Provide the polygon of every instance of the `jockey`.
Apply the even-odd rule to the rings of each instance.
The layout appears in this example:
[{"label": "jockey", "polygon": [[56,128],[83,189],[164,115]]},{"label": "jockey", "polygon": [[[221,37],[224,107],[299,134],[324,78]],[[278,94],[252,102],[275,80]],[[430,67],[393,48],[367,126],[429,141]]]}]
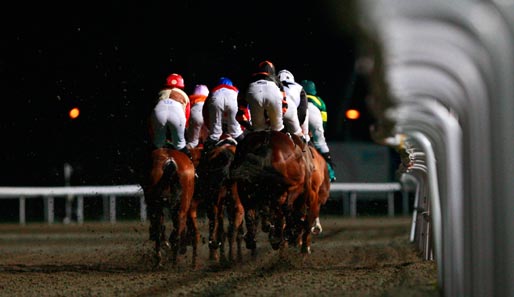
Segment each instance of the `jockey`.
[{"label": "jockey", "polygon": [[207,134],[207,130],[204,124],[204,120],[202,112],[205,100],[209,94],[209,90],[207,86],[202,84],[196,84],[193,94],[189,95],[191,103],[191,107],[190,116],[186,130],[186,135],[187,147],[190,149],[197,147],[200,142],[205,139],[205,135]]},{"label": "jockey", "polygon": [[268,117],[271,130],[276,131],[284,131],[283,116],[287,109],[287,103],[285,94],[282,83],[276,77],[274,65],[269,61],[263,61],[258,64],[257,71],[252,74],[248,87],[244,95],[244,101],[248,103],[250,112],[252,127],[254,131],[261,131],[268,128],[266,113]]},{"label": "jockey", "polygon": [[321,154],[327,162],[331,182],[336,180],[334,169],[334,165],[332,161],[329,149],[325,139],[324,133],[327,121],[327,115],[326,106],[324,102],[317,94],[315,83],[309,80],[302,80],[301,84],[306,92],[308,101],[308,117],[309,129],[312,134],[312,138],[314,146]]},{"label": "jockey", "polygon": [[284,114],[284,124],[288,132],[300,136],[306,143],[309,141],[308,130],[308,121],[306,121],[307,111],[307,98],[306,93],[302,86],[299,83],[295,82],[293,74],[289,71],[284,69],[278,72],[278,77],[282,84],[286,95],[286,99],[288,106],[287,110]]},{"label": "jockey", "polygon": [[165,85],[158,95],[157,102],[150,116],[150,137],[155,148],[161,148],[166,146],[167,142],[167,134],[169,131],[171,138],[171,143],[176,149],[185,153],[191,158],[191,154],[186,146],[185,133],[186,123],[188,119],[190,111],[190,101],[188,95],[183,91],[184,87],[184,81],[182,76],[173,72],[167,77]]},{"label": "jockey", "polygon": [[205,104],[204,109],[206,111],[207,125],[209,133],[204,144],[204,152],[205,152],[212,148],[219,140],[224,131],[223,130],[223,121],[226,120],[226,133],[239,142],[243,136],[243,131],[239,123],[236,119],[236,115],[238,112],[238,96],[239,90],[235,87],[230,79],[225,77],[221,77],[216,87],[212,88],[211,93]]}]

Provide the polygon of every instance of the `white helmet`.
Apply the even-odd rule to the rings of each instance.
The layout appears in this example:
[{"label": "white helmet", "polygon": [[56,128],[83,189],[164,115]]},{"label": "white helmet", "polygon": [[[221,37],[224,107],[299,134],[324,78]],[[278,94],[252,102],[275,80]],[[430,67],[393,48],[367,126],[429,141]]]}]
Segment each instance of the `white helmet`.
[{"label": "white helmet", "polygon": [[278,77],[280,81],[285,81],[289,83],[291,83],[295,82],[294,79],[294,77],[290,71],[284,69],[278,72]]}]

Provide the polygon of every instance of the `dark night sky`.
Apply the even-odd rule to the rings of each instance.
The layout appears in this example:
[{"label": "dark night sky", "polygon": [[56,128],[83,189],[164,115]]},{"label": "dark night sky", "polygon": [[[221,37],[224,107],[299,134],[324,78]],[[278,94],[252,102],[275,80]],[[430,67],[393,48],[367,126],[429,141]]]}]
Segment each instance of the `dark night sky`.
[{"label": "dark night sky", "polygon": [[[0,179],[0,186],[47,186],[63,184],[62,170],[64,162],[70,162],[75,169],[71,184],[126,184],[139,182],[146,148],[146,120],[155,97],[166,76],[173,71],[184,75],[187,93],[197,82],[211,85],[220,75],[231,77],[235,84],[249,76],[259,61],[269,59],[280,69],[285,68],[293,72],[297,80],[310,79],[316,82],[319,94],[329,105],[329,120],[336,121],[334,109],[342,109],[355,57],[354,35],[350,19],[346,22],[350,9],[331,7],[328,1],[309,1],[310,5],[297,4],[293,12],[289,4],[304,2],[264,0],[251,2],[184,1],[106,1],[100,6],[88,6],[84,3],[50,4],[46,3],[22,5],[5,10],[15,20],[1,25],[8,32],[2,35],[0,64],[3,86],[3,105],[0,116],[0,128],[3,134]],[[75,120],[68,119],[67,111],[74,106],[81,108],[81,116]],[[340,140],[336,123],[327,130],[328,140]]]}]

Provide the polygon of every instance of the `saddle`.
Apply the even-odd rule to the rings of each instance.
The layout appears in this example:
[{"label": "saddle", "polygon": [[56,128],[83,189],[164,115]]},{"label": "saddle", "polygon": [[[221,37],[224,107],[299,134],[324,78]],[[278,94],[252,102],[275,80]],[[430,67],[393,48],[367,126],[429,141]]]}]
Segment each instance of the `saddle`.
[{"label": "saddle", "polygon": [[223,138],[225,139],[220,139],[215,145],[216,147],[225,145],[226,144],[233,145],[237,145],[237,141],[235,139],[231,138]]}]

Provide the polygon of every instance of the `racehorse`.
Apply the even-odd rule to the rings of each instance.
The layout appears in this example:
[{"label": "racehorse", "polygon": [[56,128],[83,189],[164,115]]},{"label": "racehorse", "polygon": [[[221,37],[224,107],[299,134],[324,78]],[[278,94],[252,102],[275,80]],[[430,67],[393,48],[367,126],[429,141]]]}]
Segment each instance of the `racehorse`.
[{"label": "racehorse", "polygon": [[[148,184],[144,188],[145,199],[150,221],[149,233],[150,240],[155,241],[155,266],[158,267],[162,266],[163,262],[161,249],[165,246],[171,246],[172,264],[177,265],[177,257],[178,253],[185,254],[189,243],[192,243],[192,265],[196,268],[197,248],[200,237],[198,229],[197,220],[196,205],[192,203],[194,191],[195,175],[195,169],[193,163],[186,154],[177,150],[169,148],[160,148],[152,151],[152,167],[150,172]],[[172,228],[169,238],[169,243],[166,239],[165,228],[165,213],[168,212],[172,222]]]},{"label": "racehorse", "polygon": [[293,232],[291,240],[293,244],[301,246],[302,253],[311,254],[311,235],[319,235],[322,231],[322,227],[319,219],[320,207],[325,204],[329,197],[330,191],[330,178],[326,161],[320,153],[312,146],[308,146],[308,153],[310,153],[312,157],[313,168],[312,169],[310,179],[307,185],[306,191],[299,200],[305,199],[305,203],[296,205],[307,207],[305,210],[297,209],[298,217],[293,218],[296,228]]},{"label": "racehorse", "polygon": [[251,255],[256,255],[256,243],[255,238],[257,231],[258,217],[261,216],[261,227],[264,232],[268,232],[269,242],[274,250],[287,246],[288,236],[293,234],[295,230],[299,230],[296,226],[304,215],[294,214],[307,209],[306,202],[311,200],[311,192],[306,190],[309,186],[312,162],[307,162],[305,150],[306,144],[302,149],[301,140],[293,141],[290,137],[298,137],[275,131],[260,131],[248,133],[245,137],[237,146],[232,172],[232,177],[237,183],[237,190],[245,211],[245,217],[246,233],[244,237],[247,248],[251,250]]},{"label": "racehorse", "polygon": [[[241,246],[242,236],[242,226],[244,211],[241,203],[237,195],[236,186],[230,178],[230,168],[233,161],[237,143],[231,138],[224,138],[217,143],[212,149],[202,155],[197,170],[198,177],[195,189],[195,203],[205,202],[209,224],[209,260],[219,261],[221,256],[221,260],[226,261],[225,254],[225,240],[228,236],[229,248],[229,261],[234,263],[234,243],[237,243],[237,259],[239,262],[242,258]],[[225,233],[224,223],[225,211],[228,216],[228,229]]]}]

